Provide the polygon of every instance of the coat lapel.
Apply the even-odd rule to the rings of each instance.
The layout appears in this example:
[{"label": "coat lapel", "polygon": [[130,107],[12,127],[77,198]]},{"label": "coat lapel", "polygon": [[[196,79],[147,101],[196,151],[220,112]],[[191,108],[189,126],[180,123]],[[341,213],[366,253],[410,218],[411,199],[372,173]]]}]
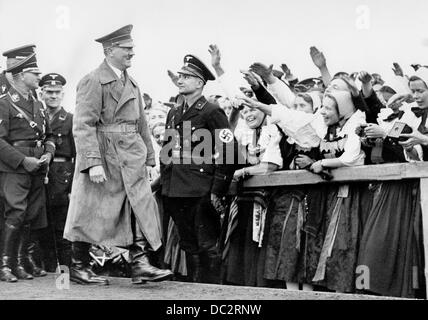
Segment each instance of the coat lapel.
[{"label": "coat lapel", "polygon": [[182,116],[180,120],[181,121],[186,121],[199,114],[199,113],[203,108],[207,102],[204,96],[201,96]]},{"label": "coat lapel", "polygon": [[[116,115],[121,108],[123,106],[129,101],[136,98],[136,84],[134,80],[132,78],[128,77],[124,87],[120,98],[114,114]],[[122,81],[117,81],[120,82]]]},{"label": "coat lapel", "polygon": [[26,111],[28,116],[29,115],[32,120],[33,116],[33,104],[25,99],[17,90],[12,87],[11,87],[9,91],[9,95],[8,99],[24,111]]},{"label": "coat lapel", "polygon": [[109,83],[112,83],[109,92],[113,99],[118,103],[120,99],[123,92],[123,86],[120,80],[114,72],[110,67],[105,60],[104,61],[100,66],[99,68],[100,72],[100,81],[102,85],[105,85]]}]

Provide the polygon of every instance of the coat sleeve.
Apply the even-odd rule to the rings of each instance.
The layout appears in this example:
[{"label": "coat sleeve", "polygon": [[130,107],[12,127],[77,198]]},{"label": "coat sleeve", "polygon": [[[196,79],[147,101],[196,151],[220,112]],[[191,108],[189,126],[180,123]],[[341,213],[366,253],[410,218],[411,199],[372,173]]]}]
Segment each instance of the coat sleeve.
[{"label": "coat sleeve", "polygon": [[94,75],[90,74],[83,78],[79,83],[77,87],[76,100],[76,107],[73,122],[73,133],[75,140],[79,166],[77,169],[81,172],[87,172],[92,166],[102,165],[100,149],[97,137],[96,126],[100,118],[102,106],[102,85]]},{"label": "coat sleeve", "polygon": [[209,129],[211,132],[219,156],[216,161],[213,186],[212,184],[211,192],[220,196],[226,195],[235,171],[238,167],[238,144],[231,130],[230,129],[227,117],[222,109],[216,106],[207,116],[207,121]]},{"label": "coat sleeve", "polygon": [[0,102],[0,160],[8,165],[14,169],[17,169],[25,158],[25,155],[13,147],[7,142],[9,133],[9,107],[5,99],[1,99]]},{"label": "coat sleeve", "polygon": [[140,111],[140,115],[139,128],[140,134],[146,146],[147,150],[146,165],[149,166],[154,166],[156,165],[155,154],[151,138],[151,135],[146,117],[144,110],[144,105],[142,101],[141,94],[140,90],[138,88],[138,95]]}]

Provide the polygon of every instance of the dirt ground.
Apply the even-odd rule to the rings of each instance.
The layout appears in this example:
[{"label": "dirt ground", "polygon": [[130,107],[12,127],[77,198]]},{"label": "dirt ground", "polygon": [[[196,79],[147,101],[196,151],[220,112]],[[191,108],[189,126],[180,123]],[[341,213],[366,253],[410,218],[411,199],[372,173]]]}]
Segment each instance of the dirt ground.
[{"label": "dirt ground", "polygon": [[149,283],[142,285],[131,285],[130,279],[120,278],[110,278],[110,286],[87,286],[71,283],[68,288],[58,289],[56,275],[51,273],[47,277],[13,283],[0,282],[0,300],[389,300],[394,298],[379,297],[363,295],[356,295],[298,291],[280,289],[258,288],[233,286],[188,283],[172,281],[168,281],[157,283]]}]

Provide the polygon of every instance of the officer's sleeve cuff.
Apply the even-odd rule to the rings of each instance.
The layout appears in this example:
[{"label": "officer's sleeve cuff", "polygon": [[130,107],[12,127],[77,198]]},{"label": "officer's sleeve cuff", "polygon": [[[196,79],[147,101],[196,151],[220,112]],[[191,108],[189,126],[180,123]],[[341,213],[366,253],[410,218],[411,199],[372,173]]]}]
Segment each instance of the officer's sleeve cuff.
[{"label": "officer's sleeve cuff", "polygon": [[102,165],[102,163],[101,158],[90,157],[90,158],[84,158],[80,166],[80,172],[85,173],[89,172],[89,169],[92,167]]}]

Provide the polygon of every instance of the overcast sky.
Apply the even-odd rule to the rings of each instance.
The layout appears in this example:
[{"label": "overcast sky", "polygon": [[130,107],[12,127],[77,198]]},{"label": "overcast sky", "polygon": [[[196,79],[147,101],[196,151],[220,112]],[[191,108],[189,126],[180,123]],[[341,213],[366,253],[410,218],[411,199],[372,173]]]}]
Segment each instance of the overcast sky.
[{"label": "overcast sky", "polygon": [[[130,73],[138,82],[143,92],[147,92],[157,100],[166,100],[177,92],[167,76],[167,69],[178,70],[185,54],[194,53],[209,65],[210,57],[207,49],[209,44],[215,43],[220,47],[226,71],[235,73],[239,85],[238,71],[256,61],[271,63],[278,67],[284,61],[300,79],[319,75],[309,56],[309,46],[314,45],[326,54],[328,64],[332,72],[366,70],[383,74],[385,78],[392,76],[392,62],[398,62],[410,73],[410,63],[428,64],[428,1],[424,0],[346,0],[300,0],[296,1],[282,0],[125,0],[116,1],[102,0],[0,0],[0,52],[28,43],[36,43],[39,66],[44,73],[57,72],[65,76],[68,81],[66,88],[65,108],[72,111],[74,107],[76,83],[86,74],[97,67],[103,60],[102,48],[95,39],[127,24],[134,24],[133,35],[136,53]],[[207,87],[207,93],[214,93],[219,89],[214,83]],[[0,67],[6,67],[2,58]]]}]

